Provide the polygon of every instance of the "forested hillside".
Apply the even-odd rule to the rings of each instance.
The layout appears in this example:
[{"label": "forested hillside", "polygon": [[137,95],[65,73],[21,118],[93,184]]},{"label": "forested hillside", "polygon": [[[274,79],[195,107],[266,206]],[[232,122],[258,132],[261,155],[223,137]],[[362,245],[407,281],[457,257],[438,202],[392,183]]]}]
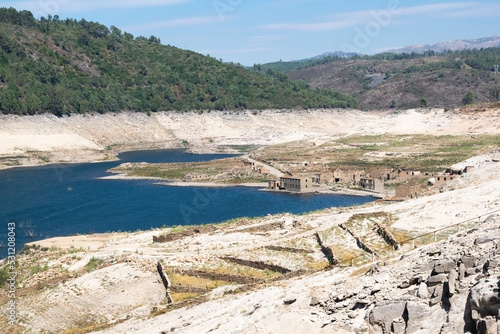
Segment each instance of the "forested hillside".
[{"label": "forested hillside", "polygon": [[33,114],[49,112],[57,115],[92,112],[104,113],[125,110],[152,112],[163,110],[176,110],[187,111],[280,108],[304,108],[355,107],[355,102],[353,98],[328,89],[313,89],[304,81],[292,82],[285,76],[275,75],[265,76],[237,65],[223,63],[213,58],[167,45],[163,45],[157,37],[136,37],[113,26],[109,28],[99,23],[70,19],[61,20],[58,16],[36,19],[27,11],[19,12],[12,8],[0,8],[0,113]]}]

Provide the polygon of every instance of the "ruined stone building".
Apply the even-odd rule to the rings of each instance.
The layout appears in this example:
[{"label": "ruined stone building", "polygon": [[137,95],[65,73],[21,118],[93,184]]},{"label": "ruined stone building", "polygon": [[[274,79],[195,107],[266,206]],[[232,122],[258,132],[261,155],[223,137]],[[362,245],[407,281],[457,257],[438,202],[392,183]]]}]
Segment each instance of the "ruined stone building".
[{"label": "ruined stone building", "polygon": [[316,173],[312,178],[312,182],[318,184],[330,184],[334,183],[334,180],[333,173],[325,172],[321,173]]},{"label": "ruined stone building", "polygon": [[384,183],[382,180],[375,178],[370,177],[368,178],[363,178],[361,179],[359,184],[363,189],[378,192],[383,192],[385,188],[384,187]]},{"label": "ruined stone building", "polygon": [[184,178],[184,181],[191,181],[206,180],[210,178],[210,176],[206,174],[192,173],[194,174],[186,174]]},{"label": "ruined stone building", "polygon": [[231,174],[236,175],[248,175],[252,172],[252,168],[250,166],[246,165],[237,165],[239,166],[235,166],[231,171]]},{"label": "ruined stone building", "polygon": [[281,180],[271,180],[268,185],[268,189],[275,190],[280,190],[298,192],[302,192],[312,190],[312,179],[307,177],[302,177],[284,176],[279,178]]},{"label": "ruined stone building", "polygon": [[370,177],[377,178],[377,179],[387,181],[396,179],[398,176],[398,172],[393,169],[389,168],[382,168],[380,169],[375,169],[371,171],[370,172]]},{"label": "ruined stone building", "polygon": [[396,187],[396,195],[397,199],[402,200],[417,198],[421,192],[425,189],[425,185],[421,183],[411,182],[407,182],[409,183],[402,184]]},{"label": "ruined stone building", "polygon": [[400,169],[398,172],[398,180],[404,181],[409,180],[417,179],[421,177],[421,173],[419,170],[411,169]]},{"label": "ruined stone building", "polygon": [[352,168],[346,168],[338,167],[338,168],[334,170],[333,174],[334,182],[337,183],[347,183],[355,185],[359,184],[360,180],[366,176],[366,172],[363,170],[359,170]]},{"label": "ruined stone building", "polygon": [[441,174],[434,177],[434,185],[435,187],[439,187],[445,183],[451,180],[458,178],[461,175],[454,174],[456,175],[452,175],[448,173],[444,173],[446,174]]}]

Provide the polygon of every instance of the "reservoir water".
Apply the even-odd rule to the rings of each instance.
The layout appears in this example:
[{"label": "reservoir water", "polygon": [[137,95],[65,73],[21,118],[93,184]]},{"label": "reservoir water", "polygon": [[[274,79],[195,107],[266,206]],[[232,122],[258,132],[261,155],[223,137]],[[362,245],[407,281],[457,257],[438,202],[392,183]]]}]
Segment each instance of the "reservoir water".
[{"label": "reservoir water", "polygon": [[301,213],[334,206],[348,206],[361,204],[374,200],[369,197],[334,195],[298,194],[263,192],[253,188],[240,187],[218,188],[186,187],[176,187],[157,185],[151,180],[104,180],[96,178],[107,175],[107,170],[125,162],[182,162],[205,161],[229,156],[217,154],[191,154],[181,150],[152,150],[121,153],[118,157],[120,161],[97,163],[52,165],[40,167],[16,168],[0,171],[0,259],[7,255],[8,233],[8,222],[16,222],[16,246],[19,251],[25,243],[56,236],[114,231],[127,231],[146,230],[152,227],[215,223],[234,218],[247,216],[253,217],[284,212]]}]

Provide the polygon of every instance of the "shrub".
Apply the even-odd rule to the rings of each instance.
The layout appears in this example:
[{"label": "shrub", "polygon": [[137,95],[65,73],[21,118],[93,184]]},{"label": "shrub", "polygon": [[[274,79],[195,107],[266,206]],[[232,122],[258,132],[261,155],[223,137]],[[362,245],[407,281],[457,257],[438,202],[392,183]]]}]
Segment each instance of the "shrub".
[{"label": "shrub", "polygon": [[86,271],[90,273],[91,272],[99,268],[103,261],[101,259],[97,259],[94,257],[92,257],[89,261],[86,266]]}]

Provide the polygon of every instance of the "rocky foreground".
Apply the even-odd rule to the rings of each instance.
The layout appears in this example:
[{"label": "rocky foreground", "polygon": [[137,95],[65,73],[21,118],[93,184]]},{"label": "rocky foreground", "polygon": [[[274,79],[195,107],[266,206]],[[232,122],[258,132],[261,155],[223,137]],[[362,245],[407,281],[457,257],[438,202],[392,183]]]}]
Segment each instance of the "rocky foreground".
[{"label": "rocky foreground", "polygon": [[366,273],[356,274],[355,270],[338,268],[316,274],[306,278],[297,278],[283,283],[282,287],[272,286],[244,295],[231,296],[187,309],[181,309],[160,317],[130,321],[105,331],[111,333],[143,333],[166,332],[195,333],[414,333],[497,333],[500,326],[500,217],[492,214],[476,227],[459,233],[447,240],[422,247],[397,258],[371,265]]}]

